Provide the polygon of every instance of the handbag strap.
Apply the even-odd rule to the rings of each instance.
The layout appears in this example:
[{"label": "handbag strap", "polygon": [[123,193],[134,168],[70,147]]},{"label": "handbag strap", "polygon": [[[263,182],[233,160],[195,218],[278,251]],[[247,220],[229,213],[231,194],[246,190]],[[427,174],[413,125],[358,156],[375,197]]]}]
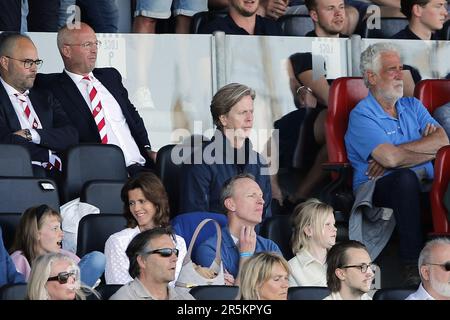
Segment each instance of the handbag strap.
[{"label": "handbag strap", "polygon": [[209,218],[205,218],[207,219],[202,220],[196,228],[190,242],[188,250],[185,258],[183,262],[183,265],[191,261],[191,255],[194,244],[197,239],[199,233],[206,223],[210,222],[211,221],[215,225],[217,233],[216,254],[214,261],[219,265],[220,265],[221,261],[221,243],[222,235],[221,228],[219,224],[216,220]]}]

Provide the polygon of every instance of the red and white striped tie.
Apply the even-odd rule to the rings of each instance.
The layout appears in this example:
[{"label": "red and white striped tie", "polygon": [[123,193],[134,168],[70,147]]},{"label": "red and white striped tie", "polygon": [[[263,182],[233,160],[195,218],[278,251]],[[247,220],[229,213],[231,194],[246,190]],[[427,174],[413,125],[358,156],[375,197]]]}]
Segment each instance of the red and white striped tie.
[{"label": "red and white striped tie", "polygon": [[93,85],[91,80],[88,76],[84,76],[82,80],[84,80],[87,84],[87,90],[91,103],[92,114],[96,123],[100,136],[102,144],[108,144],[108,139],[106,129],[106,123],[105,121],[103,107],[96,89]]},{"label": "red and white striped tie", "polygon": [[17,98],[23,110],[27,120],[29,121],[31,128],[36,129],[40,127],[38,120],[32,113],[30,108],[27,102],[26,94],[20,94],[16,93],[15,95]]}]

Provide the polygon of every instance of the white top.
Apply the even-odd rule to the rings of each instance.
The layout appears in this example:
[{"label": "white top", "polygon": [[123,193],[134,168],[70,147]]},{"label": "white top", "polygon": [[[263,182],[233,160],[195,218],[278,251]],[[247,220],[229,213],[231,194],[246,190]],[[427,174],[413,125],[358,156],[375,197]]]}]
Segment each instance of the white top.
[{"label": "white top", "polygon": [[435,300],[425,289],[422,284],[421,282],[418,290],[408,296],[405,300]]},{"label": "white top", "polygon": [[[145,165],[145,160],[142,156],[129,128],[120,106],[113,96],[91,72],[88,76],[91,80],[92,84],[96,89],[103,108],[108,139],[108,144],[114,144],[121,148],[125,158],[126,166],[129,166],[133,164]],[[92,110],[91,102],[89,97],[87,85],[82,76],[65,70],[68,75],[74,82],[89,107]]]},{"label": "white top", "polygon": [[[323,299],[324,300],[344,300],[341,296],[339,292],[334,292],[336,293],[332,293],[328,296]],[[360,300],[372,300],[372,298],[366,293],[365,293],[361,296]]]},{"label": "white top", "polygon": [[291,268],[291,274],[289,277],[289,286],[316,286],[325,287],[327,286],[326,275],[327,265],[322,263],[314,257],[303,247],[294,257],[289,260],[289,264]]},{"label": "white top", "polygon": [[[22,106],[19,102],[15,94],[21,94],[21,93],[7,83],[0,77],[0,80],[5,89],[12,104],[15,112],[18,118],[22,130],[23,129],[29,129],[32,136],[32,142],[36,144],[40,144],[40,140],[41,140],[40,136],[36,130],[31,126],[30,122],[26,116]],[[23,94],[26,96],[27,104],[30,110],[30,117],[37,119],[39,129],[42,129],[41,121],[40,121],[38,116],[33,107],[28,95],[30,90],[26,90]]]},{"label": "white top", "polygon": [[[105,243],[105,248],[104,252],[106,257],[105,278],[107,284],[125,284],[133,280],[128,271],[129,269],[129,260],[126,254],[126,249],[133,238],[140,233],[139,227],[138,226],[134,228],[127,228],[119,232],[112,234]],[[176,266],[175,280],[169,283],[169,286],[174,287],[184,259],[187,252],[185,240],[181,236],[175,235],[176,239],[175,245],[179,252],[179,254]]]}]

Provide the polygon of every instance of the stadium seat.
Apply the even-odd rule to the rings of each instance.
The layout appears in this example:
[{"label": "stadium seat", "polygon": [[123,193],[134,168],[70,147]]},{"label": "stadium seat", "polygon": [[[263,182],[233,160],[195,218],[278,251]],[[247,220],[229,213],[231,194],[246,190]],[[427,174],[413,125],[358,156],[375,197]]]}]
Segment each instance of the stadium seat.
[{"label": "stadium seat", "polygon": [[348,159],[344,140],[344,136],[347,130],[350,111],[357,105],[357,103],[368,95],[368,89],[365,85],[362,78],[358,77],[342,77],[333,81],[330,89],[328,111],[326,123],[326,132],[328,156],[329,161],[324,166],[325,170],[336,172],[335,179],[322,190],[321,198],[336,210],[345,214],[349,213],[353,204],[353,193],[350,185],[351,183],[352,169]]},{"label": "stadium seat", "polygon": [[376,291],[373,296],[373,300],[405,300],[405,298],[409,296],[409,295],[417,290],[417,288],[384,288]]},{"label": "stadium seat", "polygon": [[[221,227],[224,227],[227,223],[227,216],[223,214],[218,213],[206,212],[191,212],[178,215],[171,220],[171,224],[176,234],[182,236],[186,242],[186,246],[189,247],[194,231],[201,221],[208,218],[213,219],[218,222]],[[193,247],[193,257],[197,246],[210,237],[216,233],[216,229],[213,223],[209,222],[202,229],[197,238],[196,242]]]},{"label": "stadium seat", "polygon": [[23,284],[10,284],[0,287],[0,300],[25,300],[26,296],[27,288],[27,284],[25,283]]},{"label": "stadium seat", "polygon": [[104,212],[108,213],[123,214],[123,203],[121,199],[121,190],[124,184],[123,181],[95,180],[85,183],[81,191],[80,200],[82,202],[88,203],[100,209],[100,213]]},{"label": "stadium seat", "polygon": [[228,14],[228,10],[222,10],[220,11],[205,11],[196,13],[192,18],[191,27],[191,34],[197,34],[199,33],[199,29],[202,28],[209,23],[219,17],[224,17]]},{"label": "stadium seat", "polygon": [[305,34],[314,29],[314,23],[309,15],[284,15],[277,20],[281,27],[283,35],[288,36],[305,36]]},{"label": "stadium seat", "polygon": [[322,300],[326,297],[331,293],[329,289],[326,287],[303,286],[302,286],[297,286],[293,287],[289,287],[288,292],[288,300]]},{"label": "stadium seat", "polygon": [[446,191],[450,181],[450,146],[447,145],[440,149],[437,154],[434,165],[434,179],[432,183],[432,189],[430,193],[430,199],[432,211],[433,233],[444,235],[450,235],[448,216],[448,212],[443,200]]},{"label": "stadium seat", "polygon": [[0,180],[0,213],[23,212],[30,207],[39,205],[46,204],[56,210],[59,210],[59,204],[58,189],[56,183],[50,179],[39,178],[17,177],[12,178],[2,177]]},{"label": "stadium seat", "polygon": [[263,221],[261,226],[260,235],[273,241],[277,244],[281,251],[283,255],[287,260],[292,259],[293,255],[290,243],[292,232],[291,224],[290,219],[290,215],[276,215],[271,217],[267,218]]},{"label": "stadium seat", "polygon": [[388,39],[390,38],[403,29],[409,24],[407,18],[399,17],[380,17],[380,29],[369,29],[367,23],[364,23],[365,28],[362,37],[365,38],[375,38]]},{"label": "stadium seat", "polygon": [[[118,284],[103,284],[96,288],[96,290],[100,295],[101,300],[108,300],[112,295],[116,293],[118,289],[122,287],[124,285]],[[96,300],[95,298],[91,297],[89,298],[94,298],[92,299]]]},{"label": "stadium seat", "polygon": [[421,101],[431,114],[433,114],[434,110],[439,107],[450,101],[450,79],[427,79],[423,80],[416,84],[414,92],[414,96]]},{"label": "stadium seat", "polygon": [[211,285],[207,286],[198,286],[191,289],[189,293],[197,300],[235,300],[238,294],[239,290],[239,286],[215,285]]},{"label": "stadium seat", "polygon": [[10,249],[14,240],[15,232],[18,225],[21,217],[21,213],[0,213],[0,226],[2,230],[4,246],[8,250]]},{"label": "stadium seat", "polygon": [[0,176],[5,177],[33,177],[33,171],[31,162],[31,158],[28,150],[23,146],[15,144],[0,144]]},{"label": "stadium seat", "polygon": [[66,156],[63,160],[63,171],[65,174],[62,183],[62,202],[65,203],[80,196],[83,185],[87,182],[94,180],[104,180],[125,181],[128,176],[122,151],[119,147],[111,144],[81,144],[70,148],[67,152]]},{"label": "stadium seat", "polygon": [[105,241],[108,239],[110,235],[126,228],[126,220],[122,215],[103,213],[101,214],[90,214],[83,217],[79,222],[77,242],[77,256],[82,257],[87,253],[94,251],[104,252]]}]

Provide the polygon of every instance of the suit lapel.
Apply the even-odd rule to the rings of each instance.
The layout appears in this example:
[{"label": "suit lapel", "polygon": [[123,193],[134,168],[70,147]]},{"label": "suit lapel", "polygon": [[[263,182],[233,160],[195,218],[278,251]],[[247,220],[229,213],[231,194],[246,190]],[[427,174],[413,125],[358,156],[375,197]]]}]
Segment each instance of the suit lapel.
[{"label": "suit lapel", "polygon": [[[65,103],[69,103],[77,107],[81,113],[87,120],[91,120],[92,116],[90,109],[83,97],[79,91],[77,86],[67,74],[63,71],[60,75],[59,79],[61,84],[61,87],[65,94],[68,101]],[[69,115],[69,117],[74,115]]]},{"label": "suit lapel", "polygon": [[33,89],[30,89],[29,96],[33,108],[38,117],[43,129],[47,128],[52,127],[50,116],[49,112],[48,111],[49,109],[47,105],[47,101],[44,101],[42,95],[38,95]]},{"label": "suit lapel", "polygon": [[14,132],[21,129],[21,127],[20,123],[13,106],[9,97],[3,85],[0,84],[0,103],[4,111],[11,128],[12,131]]}]

